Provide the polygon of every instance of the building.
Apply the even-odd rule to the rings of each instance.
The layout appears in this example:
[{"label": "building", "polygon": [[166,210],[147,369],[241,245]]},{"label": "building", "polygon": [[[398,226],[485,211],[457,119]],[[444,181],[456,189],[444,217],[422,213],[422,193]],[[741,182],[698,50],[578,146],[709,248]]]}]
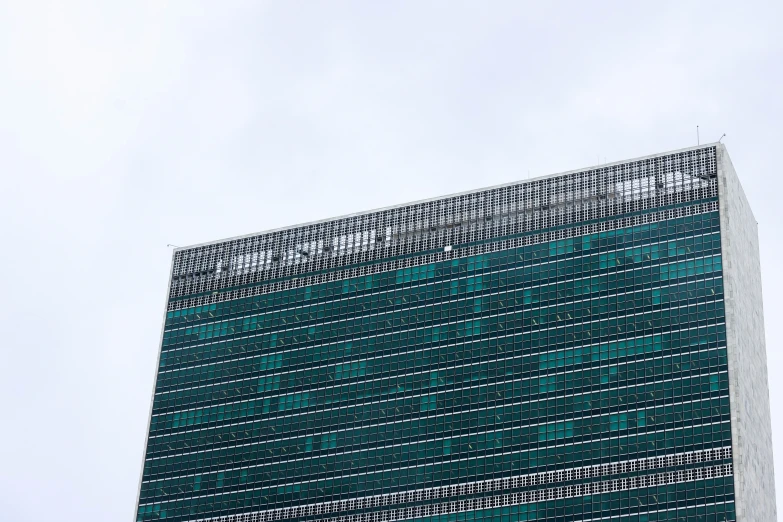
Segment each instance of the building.
[{"label": "building", "polygon": [[621,521],[775,521],[776,515],[757,227],[724,145],[709,145],[175,250],[136,520],[251,522],[435,522],[616,520]]}]

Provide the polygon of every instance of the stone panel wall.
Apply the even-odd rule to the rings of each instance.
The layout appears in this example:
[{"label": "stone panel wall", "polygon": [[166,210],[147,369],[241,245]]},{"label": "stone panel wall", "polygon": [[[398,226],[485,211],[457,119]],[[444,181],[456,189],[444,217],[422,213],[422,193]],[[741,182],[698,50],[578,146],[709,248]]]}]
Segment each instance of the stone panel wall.
[{"label": "stone panel wall", "polygon": [[718,170],[728,349],[733,452],[735,476],[736,510],[738,522],[772,522],[777,521],[768,382],[757,224],[725,147],[718,145]]}]

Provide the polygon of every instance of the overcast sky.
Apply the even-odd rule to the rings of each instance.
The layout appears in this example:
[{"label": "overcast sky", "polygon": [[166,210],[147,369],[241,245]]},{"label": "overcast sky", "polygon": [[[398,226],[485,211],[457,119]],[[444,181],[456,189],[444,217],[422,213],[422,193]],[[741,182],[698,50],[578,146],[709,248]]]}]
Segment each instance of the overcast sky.
[{"label": "overcast sky", "polygon": [[781,158],[783,33],[783,2],[554,2],[325,2],[68,1],[0,0],[0,241],[0,351],[0,519],[11,521],[132,521],[135,504],[171,256],[167,243],[186,245],[664,151],[695,145],[698,124],[702,143],[724,139],[757,218],[760,231],[779,504],[783,508],[783,405],[781,401],[783,275],[774,269],[783,255]]}]

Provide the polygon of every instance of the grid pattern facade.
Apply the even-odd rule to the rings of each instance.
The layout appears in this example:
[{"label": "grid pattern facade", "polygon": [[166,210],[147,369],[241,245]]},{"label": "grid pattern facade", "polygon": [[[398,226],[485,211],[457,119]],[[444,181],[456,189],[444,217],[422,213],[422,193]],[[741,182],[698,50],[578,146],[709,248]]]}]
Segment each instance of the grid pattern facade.
[{"label": "grid pattern facade", "polygon": [[644,159],[489,189],[451,197],[297,227],[175,251],[170,290],[170,298],[194,295],[244,285],[424,252],[445,247],[608,218],[638,211],[717,196],[716,165],[716,149],[711,147]]},{"label": "grid pattern facade", "polygon": [[432,522],[547,520],[736,520],[732,428],[716,146],[705,147],[181,250],[175,254],[136,520],[233,522],[302,521],[365,522],[395,521]]}]

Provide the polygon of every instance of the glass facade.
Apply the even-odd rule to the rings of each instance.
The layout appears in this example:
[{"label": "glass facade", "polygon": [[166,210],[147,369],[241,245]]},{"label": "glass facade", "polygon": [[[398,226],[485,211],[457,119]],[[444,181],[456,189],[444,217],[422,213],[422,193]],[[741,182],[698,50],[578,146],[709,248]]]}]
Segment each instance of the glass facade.
[{"label": "glass facade", "polygon": [[[351,262],[319,272],[320,283],[296,275],[242,285],[231,282],[220,291],[185,294],[171,299],[166,316],[136,520],[267,520],[364,522],[401,520],[410,522],[618,520],[639,521],[735,521],[734,488],[721,229],[716,197],[702,191],[688,201],[669,205],[668,219],[661,219],[660,207],[615,212],[612,229],[579,234],[553,239],[547,228],[447,246],[434,262],[431,249],[397,256],[406,267],[394,268],[383,258],[363,263],[366,273],[350,276]],[[252,271],[236,255],[222,271]],[[621,226],[630,215],[638,224]],[[200,294],[202,304],[188,306]]]}]

